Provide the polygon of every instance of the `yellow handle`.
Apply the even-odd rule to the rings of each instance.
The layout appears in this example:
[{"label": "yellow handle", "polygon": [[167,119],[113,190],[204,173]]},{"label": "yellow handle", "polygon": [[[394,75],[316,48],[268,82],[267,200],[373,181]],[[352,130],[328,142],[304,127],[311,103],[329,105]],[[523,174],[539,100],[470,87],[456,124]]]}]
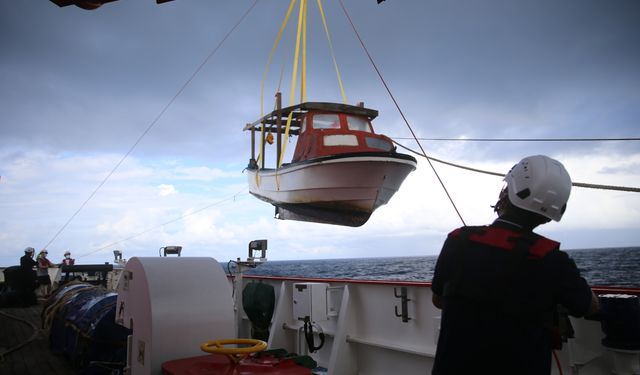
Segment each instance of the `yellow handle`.
[{"label": "yellow handle", "polygon": [[[267,347],[267,343],[261,340],[251,339],[225,339],[221,340],[211,340],[201,344],[201,350],[208,353],[214,353],[225,354],[233,361],[237,363],[243,358],[252,353],[263,351]],[[250,345],[252,346],[240,347],[226,347],[225,345],[239,345]]]}]

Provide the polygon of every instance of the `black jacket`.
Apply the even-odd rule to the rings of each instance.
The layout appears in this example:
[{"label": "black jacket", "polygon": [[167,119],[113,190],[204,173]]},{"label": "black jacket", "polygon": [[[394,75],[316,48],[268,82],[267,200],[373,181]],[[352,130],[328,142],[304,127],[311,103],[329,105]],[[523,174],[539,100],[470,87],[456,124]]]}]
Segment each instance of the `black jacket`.
[{"label": "black jacket", "polygon": [[585,280],[581,277],[575,264],[566,253],[559,250],[559,243],[525,230],[515,224],[499,219],[489,226],[460,228],[449,234],[438,259],[431,290],[443,298],[444,302],[436,357],[432,374],[462,374],[481,373],[504,374],[549,374],[551,365],[551,330],[553,314],[558,304],[563,305],[573,316],[582,316],[588,311],[591,300],[591,291]]}]

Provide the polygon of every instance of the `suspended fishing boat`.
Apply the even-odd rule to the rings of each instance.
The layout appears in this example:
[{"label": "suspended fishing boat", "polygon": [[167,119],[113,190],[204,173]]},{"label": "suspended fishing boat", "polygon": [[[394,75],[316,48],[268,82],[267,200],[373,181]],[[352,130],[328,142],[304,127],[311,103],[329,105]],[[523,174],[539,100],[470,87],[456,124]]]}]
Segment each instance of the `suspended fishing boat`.
[{"label": "suspended fishing boat", "polygon": [[[247,124],[243,130],[251,130],[252,155],[247,169],[250,193],[256,197],[275,206],[277,218],[282,219],[315,222],[356,227],[363,225],[377,208],[389,202],[409,173],[416,169],[416,159],[409,155],[398,153],[389,137],[374,132],[371,122],[379,113],[375,110],[366,108],[361,104],[356,106],[343,104],[318,102],[307,102],[281,109],[279,94],[277,109],[251,124]],[[265,149],[276,133],[276,168],[265,168]],[[284,140],[293,135],[298,137],[291,162],[282,164]],[[260,157],[256,158],[256,132],[260,137]]]}]

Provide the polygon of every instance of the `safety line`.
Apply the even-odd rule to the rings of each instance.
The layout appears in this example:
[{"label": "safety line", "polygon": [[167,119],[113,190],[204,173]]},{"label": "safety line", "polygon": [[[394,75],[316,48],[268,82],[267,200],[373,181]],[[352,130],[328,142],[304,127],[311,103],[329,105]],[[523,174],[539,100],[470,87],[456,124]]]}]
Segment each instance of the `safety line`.
[{"label": "safety line", "polygon": [[[501,173],[488,171],[453,163],[422,154],[399,143],[394,140],[391,141],[395,144],[408,151],[432,161],[462,169],[474,172],[496,176],[501,177],[505,177],[505,174]],[[576,182],[572,182],[572,186],[586,188],[617,191],[632,192],[640,192],[640,187],[618,186]]]},{"label": "safety line", "polygon": [[172,104],[177,99],[215,53],[219,50],[222,45],[256,5],[259,0],[254,0],[253,4],[248,9],[230,30],[222,39],[214,49],[204,60],[195,71],[172,98],[138,138],[121,159],[89,196],[58,231],[48,243],[42,248],[47,248],[62,232],[96,194],[98,191],[109,179],[133,151],[141,141],[156,124]]},{"label": "safety line", "polygon": [[[341,6],[345,15],[349,22],[363,49],[381,81],[400,114],[423,153],[426,157],[426,153],[412,128],[387,84],[364,43],[344,5],[343,0],[339,0]],[[443,181],[437,172],[431,161],[427,157],[427,161],[443,189],[463,225],[466,226],[465,222]]]},{"label": "safety line", "polygon": [[210,208],[221,204],[230,200],[235,201],[238,196],[247,195],[242,193],[249,188],[247,186],[232,196],[225,198],[207,205],[187,214],[150,228],[138,233],[123,239],[110,243],[95,250],[77,256],[77,258],[82,258],[94,254],[103,250],[114,246],[122,242],[130,240],[138,237],[142,235],[153,231],[166,225],[174,223],[201,212]]}]

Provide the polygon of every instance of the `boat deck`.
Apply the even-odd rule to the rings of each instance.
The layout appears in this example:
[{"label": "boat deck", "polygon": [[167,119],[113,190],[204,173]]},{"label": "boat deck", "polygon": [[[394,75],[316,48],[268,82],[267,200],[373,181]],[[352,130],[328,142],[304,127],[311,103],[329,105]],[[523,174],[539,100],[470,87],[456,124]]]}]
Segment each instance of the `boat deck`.
[{"label": "boat deck", "polygon": [[10,307],[0,308],[0,374],[7,375],[67,375],[76,374],[76,370],[70,364],[65,357],[53,354],[49,348],[49,339],[48,332],[41,329],[41,313],[44,301],[40,301],[37,305],[26,307]]}]

